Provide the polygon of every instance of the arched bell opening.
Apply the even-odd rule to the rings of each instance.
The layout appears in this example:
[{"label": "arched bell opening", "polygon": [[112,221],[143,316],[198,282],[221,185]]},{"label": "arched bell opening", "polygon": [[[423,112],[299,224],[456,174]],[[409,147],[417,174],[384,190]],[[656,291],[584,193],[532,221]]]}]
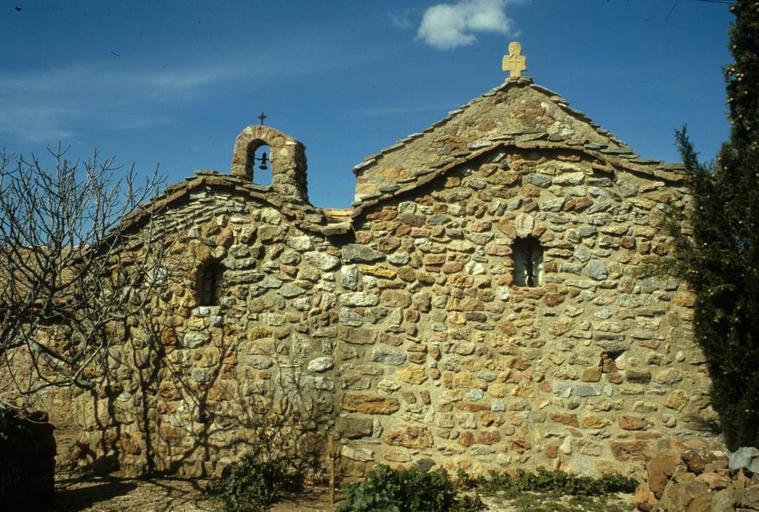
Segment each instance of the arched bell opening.
[{"label": "arched bell opening", "polygon": [[248,148],[248,159],[246,165],[252,182],[258,185],[269,187],[272,185],[272,177],[274,172],[270,146],[266,143],[262,141],[253,141]]}]

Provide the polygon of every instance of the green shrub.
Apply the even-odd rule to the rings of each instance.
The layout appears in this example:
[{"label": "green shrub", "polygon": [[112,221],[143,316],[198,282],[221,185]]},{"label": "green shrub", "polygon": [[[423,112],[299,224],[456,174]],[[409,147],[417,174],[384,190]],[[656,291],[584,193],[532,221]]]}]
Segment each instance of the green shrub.
[{"label": "green shrub", "polygon": [[215,482],[208,488],[207,492],[210,496],[221,504],[225,512],[268,512],[284,491],[295,491],[301,489],[303,482],[301,474],[293,471],[289,462],[281,460],[267,461],[261,461],[253,456],[248,456],[225,468],[220,479]]},{"label": "green shrub", "polygon": [[370,471],[362,483],[347,486],[347,499],[338,505],[338,512],[450,512],[462,509],[456,499],[456,489],[445,471],[440,470],[429,472],[417,470],[397,471],[383,465],[379,465]]},{"label": "green shrub", "polygon": [[536,492],[559,495],[590,496],[601,496],[619,492],[633,493],[637,487],[638,483],[635,479],[617,474],[604,475],[600,478],[595,478],[571,475],[562,471],[549,471],[540,467],[535,473],[525,473],[514,479],[505,473],[492,471],[488,476],[471,477],[462,471],[458,472],[458,481],[460,487],[477,490],[487,494],[503,493],[509,495],[514,495],[524,492]]}]

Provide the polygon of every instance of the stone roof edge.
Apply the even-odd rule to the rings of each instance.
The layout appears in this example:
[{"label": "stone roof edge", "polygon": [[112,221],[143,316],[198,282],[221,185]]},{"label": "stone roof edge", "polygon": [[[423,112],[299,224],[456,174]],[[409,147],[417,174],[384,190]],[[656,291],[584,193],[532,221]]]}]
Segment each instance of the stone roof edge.
[{"label": "stone roof edge", "polygon": [[[649,164],[670,172],[677,172],[682,169],[681,165],[642,158],[629,146],[618,138],[615,134],[601,127],[584,113],[569,106],[569,102],[564,98],[554,91],[536,84],[530,78],[522,77],[515,79],[508,79],[503,83],[489,90],[460,107],[449,112],[447,116],[434,123],[421,132],[413,133],[375,154],[369,156],[353,168],[354,175],[358,176],[365,170],[373,165],[381,158],[387,154],[403,147],[410,142],[428,133],[445,124],[465,109],[491,96],[514,86],[527,86],[547,96],[552,102],[569,115],[589,125],[598,133],[620,147],[614,148],[604,147],[586,142],[574,141],[556,136],[548,137],[553,142],[563,141],[570,145],[576,145],[583,144],[587,149],[596,150],[610,154],[616,154],[635,161],[640,164]],[[524,135],[537,135],[525,133]]]},{"label": "stone roof edge", "polygon": [[368,156],[360,163],[353,167],[353,173],[357,176],[364,170],[374,164],[378,159],[391,152],[403,147],[408,143],[424,135],[445,124],[452,119],[463,110],[513,85],[528,85],[532,83],[532,79],[524,78],[510,79],[475,98],[463,105],[448,112],[446,116],[430,125],[421,132],[412,133],[404,138],[374,154]]},{"label": "stone roof edge", "polygon": [[[610,172],[620,169],[644,177],[677,185],[683,183],[685,177],[681,165],[641,159],[634,153],[620,156],[606,154],[601,150],[590,149],[584,145],[570,145],[549,141],[542,141],[540,137],[536,139],[519,141],[511,140],[502,140],[496,141],[491,145],[475,150],[470,153],[451,160],[436,169],[429,169],[418,171],[414,174],[418,179],[411,181],[405,186],[398,186],[378,195],[367,197],[353,203],[354,208],[353,217],[358,217],[367,209],[378,204],[386,202],[399,195],[410,192],[426,184],[456,168],[495,150],[511,148],[525,150],[539,149],[548,150],[561,149],[579,151],[604,162],[608,163]],[[630,155],[641,161],[635,162]]]},{"label": "stone roof edge", "polygon": [[332,209],[322,209],[309,204],[300,204],[285,200],[278,194],[270,189],[231,175],[207,170],[195,171],[195,176],[187,178],[183,181],[169,186],[160,194],[151,199],[149,203],[140,206],[124,217],[114,236],[139,227],[153,215],[163,210],[188,196],[193,191],[204,186],[226,187],[235,192],[263,202],[276,209],[303,230],[327,236],[344,234],[352,230],[350,210]]}]

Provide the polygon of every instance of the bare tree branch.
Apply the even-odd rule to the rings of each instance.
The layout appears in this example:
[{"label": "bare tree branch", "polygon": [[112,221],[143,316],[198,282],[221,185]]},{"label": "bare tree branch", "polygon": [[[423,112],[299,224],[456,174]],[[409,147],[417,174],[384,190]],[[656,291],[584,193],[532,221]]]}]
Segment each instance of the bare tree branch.
[{"label": "bare tree branch", "polygon": [[[100,374],[108,365],[109,332],[136,312],[146,309],[154,288],[160,284],[163,250],[155,241],[151,221],[135,233],[123,228],[123,220],[129,215],[146,212],[144,203],[157,193],[163,181],[155,172],[140,183],[133,166],[125,171],[111,158],[102,159],[96,150],[88,160],[72,162],[66,159],[67,149],[59,145],[48,150],[52,164],[49,171],[34,155],[30,160],[0,151],[0,255],[0,356],[18,395],[28,396],[48,386],[91,386],[90,377]],[[17,350],[26,354],[32,375],[14,375],[18,368]]]}]

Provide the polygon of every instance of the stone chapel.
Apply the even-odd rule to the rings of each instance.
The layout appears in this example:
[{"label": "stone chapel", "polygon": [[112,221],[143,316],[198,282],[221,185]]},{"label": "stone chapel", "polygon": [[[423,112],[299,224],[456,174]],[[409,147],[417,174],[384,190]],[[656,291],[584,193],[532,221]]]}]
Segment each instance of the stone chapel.
[{"label": "stone chapel", "polygon": [[[242,129],[234,144],[231,172],[199,171],[183,182],[169,187],[144,213],[127,220],[135,233],[148,226],[164,240],[170,259],[167,288],[154,299],[151,315],[161,335],[160,358],[144,354],[136,344],[106,393],[82,393],[73,399],[72,411],[83,432],[78,443],[82,456],[115,456],[123,468],[137,473],[151,469],[195,476],[218,474],[261,437],[261,419],[285,418],[296,449],[323,457],[331,437],[339,470],[344,477],[358,477],[375,464],[409,466],[424,464],[476,472],[509,467],[551,467],[591,475],[607,472],[635,472],[652,450],[672,439],[711,438],[714,414],[709,405],[709,380],[701,354],[692,341],[693,296],[682,282],[644,270],[670,253],[667,218],[689,206],[681,166],[645,159],[553,92],[521,76],[524,59],[514,47],[504,65],[513,76],[432,125],[374,154],[355,167],[355,201],[350,209],[317,208],[309,204],[304,144],[273,128],[257,124]],[[253,184],[255,150],[266,144],[270,149],[271,187]]]}]

